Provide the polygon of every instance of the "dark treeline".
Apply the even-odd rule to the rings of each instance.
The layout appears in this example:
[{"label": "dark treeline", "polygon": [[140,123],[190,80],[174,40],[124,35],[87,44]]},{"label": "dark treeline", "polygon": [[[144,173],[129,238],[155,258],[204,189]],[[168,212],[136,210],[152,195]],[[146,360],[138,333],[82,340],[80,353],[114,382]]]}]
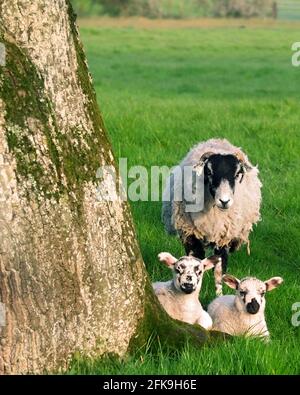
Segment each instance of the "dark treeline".
[{"label": "dark treeline", "polygon": [[274,11],[276,11],[276,2],[273,0],[71,0],[76,12],[80,16],[95,16],[99,15],[118,16],[142,16],[150,18],[181,18],[204,17],[255,17],[274,16]]}]

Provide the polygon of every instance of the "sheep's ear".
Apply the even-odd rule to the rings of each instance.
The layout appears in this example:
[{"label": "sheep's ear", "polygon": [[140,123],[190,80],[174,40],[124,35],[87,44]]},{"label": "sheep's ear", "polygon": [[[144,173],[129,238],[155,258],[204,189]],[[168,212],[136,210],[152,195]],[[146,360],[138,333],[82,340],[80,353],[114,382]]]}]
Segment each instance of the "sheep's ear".
[{"label": "sheep's ear", "polygon": [[203,174],[204,164],[206,163],[198,162],[197,164],[193,166],[193,170],[195,171],[198,176],[201,176]]},{"label": "sheep's ear", "polygon": [[177,258],[176,258],[169,253],[167,252],[160,252],[162,253],[158,254],[158,259],[162,262],[164,263],[169,267],[173,266],[177,260]]},{"label": "sheep's ear", "polygon": [[217,265],[217,264],[221,264],[222,260],[220,256],[216,255],[214,255],[212,256],[207,258],[203,260],[202,261],[202,262],[204,266],[204,271],[210,270],[211,269]]},{"label": "sheep's ear", "polygon": [[244,174],[248,171],[250,171],[252,168],[252,166],[250,166],[246,163],[245,162],[241,162],[241,169]]},{"label": "sheep's ear", "polygon": [[238,285],[239,287],[240,280],[235,277],[234,276],[225,274],[225,275],[222,276],[222,278],[225,284],[227,284],[230,288],[234,289],[238,289]]},{"label": "sheep's ear", "polygon": [[237,151],[235,154],[236,158],[239,160],[241,167],[242,172],[245,173],[250,170],[252,169],[252,165],[251,167],[246,161],[246,159],[244,155],[241,151]]},{"label": "sheep's ear", "polygon": [[214,153],[212,152],[205,152],[201,157],[198,163],[193,166],[193,170],[195,171],[198,176],[201,176],[203,172],[204,166],[209,157]]},{"label": "sheep's ear", "polygon": [[281,284],[283,283],[283,279],[280,277],[273,277],[266,281],[265,280],[266,289],[267,291],[271,291],[273,289],[277,287]]}]

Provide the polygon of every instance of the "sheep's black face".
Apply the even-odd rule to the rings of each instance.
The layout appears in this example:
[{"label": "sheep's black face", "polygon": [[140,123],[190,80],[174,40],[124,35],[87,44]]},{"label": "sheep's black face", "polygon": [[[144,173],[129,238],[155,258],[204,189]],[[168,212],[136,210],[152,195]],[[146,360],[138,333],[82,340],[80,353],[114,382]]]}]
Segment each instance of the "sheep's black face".
[{"label": "sheep's black face", "polygon": [[204,173],[205,183],[208,185],[211,196],[214,198],[216,206],[222,210],[226,210],[232,206],[234,199],[235,184],[237,180],[241,181],[244,173],[243,167],[235,155],[229,155],[213,154],[206,161],[204,169]]}]

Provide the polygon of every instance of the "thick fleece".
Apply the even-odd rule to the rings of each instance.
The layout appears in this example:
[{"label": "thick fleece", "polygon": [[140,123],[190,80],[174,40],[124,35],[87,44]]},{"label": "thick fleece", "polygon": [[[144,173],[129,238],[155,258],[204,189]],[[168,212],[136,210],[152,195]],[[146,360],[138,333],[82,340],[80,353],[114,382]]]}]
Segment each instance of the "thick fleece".
[{"label": "thick fleece", "polygon": [[[260,219],[261,187],[262,185],[258,177],[258,168],[253,166],[247,157],[240,148],[234,146],[225,139],[212,139],[194,146],[182,161],[179,166],[182,170],[185,166],[197,166],[201,158],[205,153],[222,154],[231,154],[235,155],[246,164],[248,169],[241,183],[236,183],[233,205],[227,210],[222,211],[214,205],[213,199],[207,190],[204,191],[205,200],[203,210],[196,212],[185,212],[185,206],[187,202],[183,199],[180,201],[174,201],[174,191],[183,186],[178,181],[178,177],[174,177],[174,171],[170,176],[166,183],[166,187],[164,191],[163,198],[162,220],[168,233],[172,234],[178,233],[184,242],[187,236],[192,235],[201,240],[208,246],[211,242],[218,247],[228,246],[234,240],[238,249],[243,243],[249,243],[249,234],[253,227]],[[171,199],[167,202],[169,195]],[[192,182],[190,185],[192,189]]]}]

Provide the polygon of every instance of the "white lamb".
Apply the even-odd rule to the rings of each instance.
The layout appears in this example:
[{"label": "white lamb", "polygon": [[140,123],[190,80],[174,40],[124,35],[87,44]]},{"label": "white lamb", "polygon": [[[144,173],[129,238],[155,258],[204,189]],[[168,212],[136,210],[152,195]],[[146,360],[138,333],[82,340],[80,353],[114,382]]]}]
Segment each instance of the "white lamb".
[{"label": "white lamb", "polygon": [[207,330],[211,328],[212,324],[212,320],[207,312],[203,310],[202,306],[199,300],[199,294],[201,289],[203,274],[206,271],[214,267],[217,263],[220,264],[221,258],[214,256],[201,260],[191,256],[185,256],[178,259],[166,252],[163,252],[158,255],[159,260],[167,265],[173,271],[173,279],[166,282],[159,282],[153,283],[154,290],[160,302],[166,311],[172,318],[192,324],[198,324]]},{"label": "white lamb", "polygon": [[236,290],[236,295],[226,295],[218,297],[209,304],[208,311],[213,321],[212,329],[234,335],[238,335],[255,336],[265,338],[269,338],[269,333],[264,315],[265,309],[265,293],[279,286],[284,280],[280,277],[274,277],[265,282],[253,277],[246,277],[240,281],[232,275],[224,275],[223,280],[229,287]]}]

